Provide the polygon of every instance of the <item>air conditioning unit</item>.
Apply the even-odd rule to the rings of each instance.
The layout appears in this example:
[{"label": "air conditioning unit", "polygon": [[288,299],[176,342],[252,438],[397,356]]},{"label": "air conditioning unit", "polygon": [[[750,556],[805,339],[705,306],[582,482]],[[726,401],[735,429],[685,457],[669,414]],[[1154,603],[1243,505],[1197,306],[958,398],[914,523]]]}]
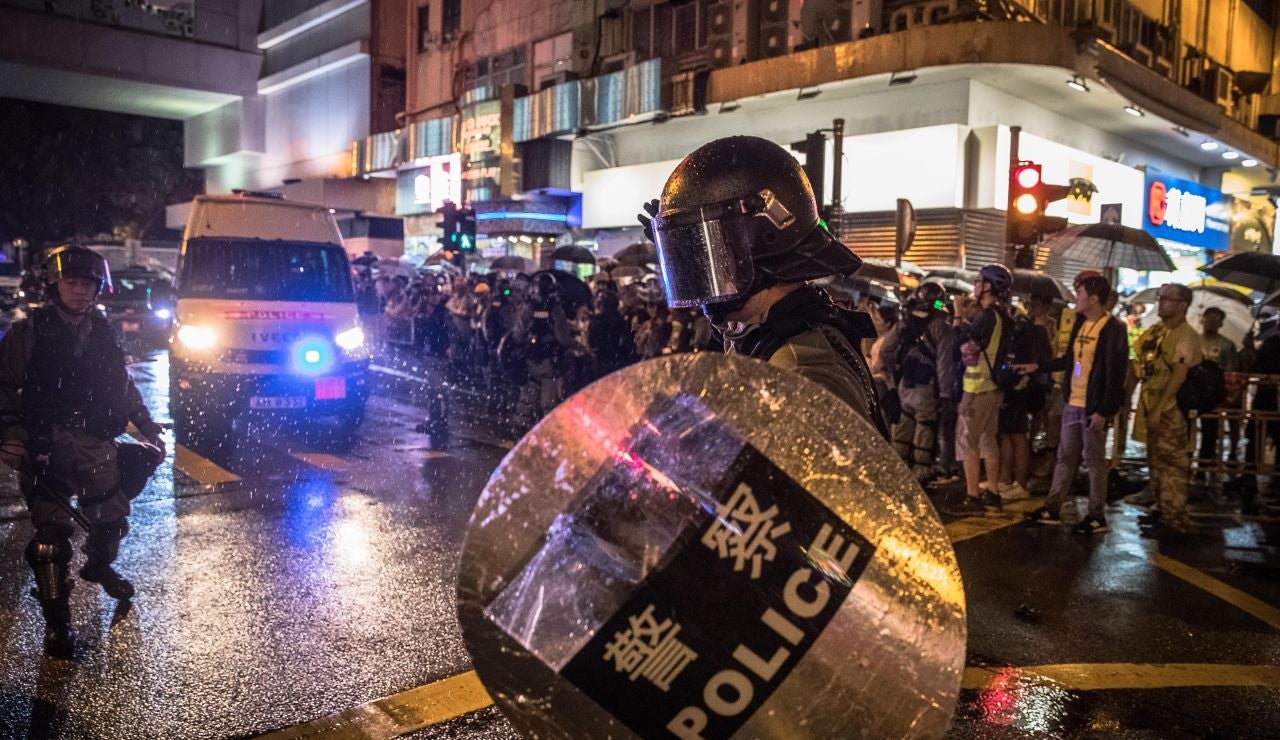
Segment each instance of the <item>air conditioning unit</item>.
[{"label": "air conditioning unit", "polygon": [[1233,73],[1229,68],[1213,62],[1208,62],[1202,77],[1202,93],[1205,98],[1214,102],[1225,110],[1230,112],[1234,103],[1232,92],[1234,84]]},{"label": "air conditioning unit", "polygon": [[707,10],[707,52],[709,65],[714,68],[723,68],[735,65],[750,58],[748,25],[749,17],[746,0],[722,0],[709,6]]},{"label": "air conditioning unit", "polygon": [[[860,32],[869,25],[874,29],[878,28],[881,3],[857,0],[857,14],[855,18],[855,0],[804,0],[800,9],[798,41],[794,48],[803,49],[849,41],[853,39],[855,32]],[[875,5],[876,18],[873,23],[870,14]]]},{"label": "air conditioning unit", "polygon": [[799,28],[802,3],[798,0],[758,0],[758,10],[756,14],[758,21],[758,32],[757,53],[752,58],[768,58],[789,54],[801,40]]},{"label": "air conditioning unit", "polygon": [[899,8],[893,12],[890,18],[889,31],[894,32],[905,31],[927,26],[936,25],[949,22],[959,15],[959,8],[956,0],[937,0],[933,2],[921,3]]}]

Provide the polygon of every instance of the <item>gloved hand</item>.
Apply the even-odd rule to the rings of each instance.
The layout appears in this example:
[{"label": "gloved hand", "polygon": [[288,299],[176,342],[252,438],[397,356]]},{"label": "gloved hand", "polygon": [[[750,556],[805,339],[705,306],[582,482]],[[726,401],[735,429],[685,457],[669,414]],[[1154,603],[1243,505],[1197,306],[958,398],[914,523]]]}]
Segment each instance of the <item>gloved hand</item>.
[{"label": "gloved hand", "polygon": [[14,439],[4,441],[0,446],[0,462],[9,467],[16,470],[21,466],[26,457],[26,450],[25,443],[21,440]]},{"label": "gloved hand", "polygon": [[647,215],[639,213],[637,217],[639,222],[643,226],[645,237],[652,243],[656,243],[654,236],[652,225],[652,218],[658,216],[659,204],[659,199],[654,199],[643,204],[643,208]]}]

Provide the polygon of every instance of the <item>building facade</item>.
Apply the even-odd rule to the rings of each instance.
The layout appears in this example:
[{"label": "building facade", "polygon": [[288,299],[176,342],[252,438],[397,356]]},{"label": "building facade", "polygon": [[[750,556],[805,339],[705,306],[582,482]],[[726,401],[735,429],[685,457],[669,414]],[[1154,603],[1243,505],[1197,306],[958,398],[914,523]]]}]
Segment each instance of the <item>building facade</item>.
[{"label": "building facade", "polygon": [[[865,256],[893,256],[893,210],[898,197],[912,200],[920,222],[908,259],[924,267],[977,264],[1004,257],[1004,218],[1013,127],[1020,128],[1018,157],[1041,162],[1048,182],[1087,179],[1097,188],[1091,199],[1056,202],[1048,212],[1079,222],[1098,221],[1105,206],[1124,223],[1153,231],[1185,268],[1227,248],[1272,248],[1280,110],[1276,3],[1241,0],[1070,0],[982,3],[955,0],[795,2],[752,0],[648,2],[409,0],[404,128],[356,143],[358,176],[395,178],[410,250],[431,249],[435,206],[444,197],[476,207],[491,256],[538,235],[592,246],[604,255],[639,239],[634,220],[641,203],[656,196],[677,161],[701,143],[729,134],[753,134],[786,145],[845,120],[839,203],[826,203],[838,214],[842,235]],[[1182,231],[1152,222],[1152,184],[1160,180],[1183,182],[1190,216],[1176,220]],[[828,165],[821,190],[829,200],[834,167]]]}]

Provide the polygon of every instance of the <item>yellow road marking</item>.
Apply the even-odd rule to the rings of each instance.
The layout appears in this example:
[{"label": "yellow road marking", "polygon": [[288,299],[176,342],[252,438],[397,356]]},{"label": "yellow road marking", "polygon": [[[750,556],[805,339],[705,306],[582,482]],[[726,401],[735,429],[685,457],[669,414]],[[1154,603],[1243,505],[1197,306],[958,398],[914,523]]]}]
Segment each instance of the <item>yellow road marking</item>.
[{"label": "yellow road marking", "polygon": [[178,444],[175,448],[174,466],[178,471],[202,485],[214,485],[239,481],[240,477],[182,445]]},{"label": "yellow road marking", "polygon": [[374,740],[394,738],[490,706],[493,702],[473,670],[440,681],[386,697],[336,714],[260,736],[270,740],[297,740],[303,738],[323,738],[331,740]]},{"label": "yellow road marking", "polygon": [[1153,563],[1159,568],[1212,594],[1275,628],[1280,630],[1280,610],[1247,593],[1239,590],[1201,571],[1157,552],[1151,552]]},{"label": "yellow road marking", "polygon": [[1178,663],[1170,664],[1066,664],[1000,668],[974,667],[966,668],[961,685],[963,689],[978,690],[996,685],[1010,689],[1009,684],[1034,685],[1050,685],[1066,690],[1084,691],[1216,686],[1251,686],[1280,688],[1280,666],[1260,665],[1200,664]]},{"label": "yellow road marking", "polygon": [[[966,517],[946,524],[944,528],[953,543],[984,535],[1013,525],[1023,521],[1021,514],[1038,508],[1043,503],[1043,498],[1038,497],[1025,500],[1005,503],[1002,508],[1002,512],[983,516]],[[1007,516],[1010,511],[1014,516]]]},{"label": "yellow road marking", "polygon": [[351,466],[350,462],[339,457],[326,453],[306,451],[289,451],[291,456],[312,466],[333,471],[344,471],[349,470]]}]

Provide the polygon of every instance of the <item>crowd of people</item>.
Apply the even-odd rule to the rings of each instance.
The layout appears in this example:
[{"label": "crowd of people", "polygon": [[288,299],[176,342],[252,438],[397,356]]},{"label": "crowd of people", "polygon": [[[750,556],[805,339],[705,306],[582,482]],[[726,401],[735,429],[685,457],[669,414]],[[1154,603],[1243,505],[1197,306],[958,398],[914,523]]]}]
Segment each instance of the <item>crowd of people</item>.
[{"label": "crowd of people", "polygon": [[[871,362],[892,423],[894,447],[922,484],[933,486],[964,480],[964,496],[948,502],[945,510],[956,515],[977,514],[1038,493],[1048,494],[1043,505],[1026,516],[1043,524],[1059,524],[1079,471],[1087,475],[1088,505],[1073,530],[1084,535],[1107,532],[1106,503],[1118,493],[1116,469],[1123,456],[1132,406],[1132,439],[1145,444],[1150,475],[1147,490],[1130,498],[1150,509],[1138,522],[1152,536],[1186,534],[1192,444],[1199,420],[1201,479],[1210,482],[1220,461],[1238,459],[1241,430],[1233,422],[1223,435],[1214,408],[1241,408],[1244,386],[1227,381],[1244,373],[1280,374],[1280,336],[1269,326],[1260,333],[1267,341],[1255,343],[1251,332],[1242,348],[1221,334],[1224,310],[1210,305],[1198,316],[1187,315],[1194,293],[1186,286],[1171,283],[1158,290],[1157,321],[1144,330],[1130,327],[1131,318],[1116,308],[1120,297],[1104,275],[1085,270],[1074,279],[1074,304],[1068,307],[1045,296],[1013,297],[1011,271],[996,263],[981,269],[972,295],[949,296],[940,284],[926,282],[913,292],[900,311],[879,314],[882,334],[871,351]],[[1257,514],[1256,475],[1239,476],[1225,488],[1239,494],[1243,514]],[[1275,389],[1263,387],[1253,396],[1251,409],[1275,411]],[[1264,432],[1256,430],[1246,442],[1251,460]],[[1277,435],[1272,423],[1265,434]]]},{"label": "crowd of people", "polygon": [[[1079,471],[1088,479],[1088,508],[1074,528],[1083,533],[1107,532],[1106,503],[1117,492],[1117,468],[1130,427],[1129,408],[1136,405],[1132,434],[1147,447],[1152,480],[1146,501],[1154,510],[1141,521],[1153,531],[1185,532],[1192,430],[1177,397],[1191,369],[1207,358],[1223,371],[1280,372],[1280,337],[1263,351],[1238,346],[1220,333],[1224,311],[1210,306],[1199,316],[1187,316],[1191,289],[1172,283],[1159,291],[1156,307],[1160,321],[1143,333],[1103,274],[1087,270],[1075,278],[1073,306],[1042,295],[1013,296],[1011,271],[996,263],[981,269],[972,294],[954,293],[937,282],[923,282],[898,305],[833,291],[835,304],[869,312],[879,337],[862,343],[893,446],[921,483],[936,491],[962,482],[965,496],[946,502],[945,510],[956,515],[978,514],[1038,494],[1048,494],[1043,506],[1027,516],[1042,523],[1057,524]],[[634,362],[673,353],[724,350],[723,341],[700,310],[669,307],[656,277],[622,283],[601,275],[587,283],[555,271],[458,276],[447,273],[375,277],[366,269],[356,276],[361,309],[383,340],[445,360],[452,381],[482,387],[494,408],[520,428],[529,426],[579,387]],[[1201,418],[1198,456],[1205,461],[1245,452],[1237,423],[1220,431],[1216,417]],[[1236,480],[1246,514],[1257,510],[1253,480]],[[1238,387],[1221,405],[1241,404]],[[1253,407],[1276,405],[1263,394]]]},{"label": "crowd of people", "polygon": [[385,341],[446,360],[451,381],[483,386],[493,405],[508,413],[519,427],[531,424],[577,389],[598,378],[637,361],[674,353],[721,349],[705,317],[697,310],[668,308],[656,277],[638,281],[591,280],[589,285],[566,273],[549,270],[531,274],[509,272],[465,277],[444,273],[374,278],[368,271],[356,277],[359,302],[366,317]]}]

